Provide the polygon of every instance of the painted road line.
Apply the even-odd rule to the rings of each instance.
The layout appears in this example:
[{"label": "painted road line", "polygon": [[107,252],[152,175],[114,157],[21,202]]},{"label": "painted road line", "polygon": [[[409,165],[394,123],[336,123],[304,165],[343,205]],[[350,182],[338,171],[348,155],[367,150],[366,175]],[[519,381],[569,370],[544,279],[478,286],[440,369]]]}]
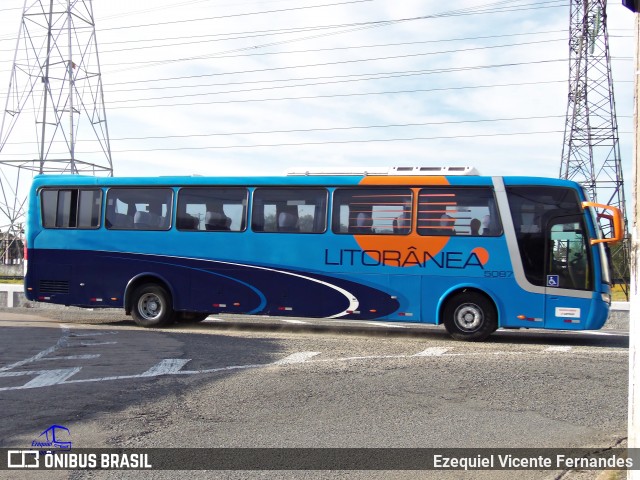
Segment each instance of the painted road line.
[{"label": "painted road line", "polygon": [[41,371],[37,377],[25,384],[24,384],[22,388],[35,388],[55,385],[63,382],[81,370],[81,367],[76,367],[74,368],[60,369],[44,371]]},{"label": "painted road line", "polygon": [[286,319],[281,319],[281,321],[292,324],[303,324],[307,325],[310,323],[305,321]]},{"label": "painted road line", "polygon": [[275,362],[271,363],[271,365],[285,365],[292,364],[303,363],[315,356],[320,354],[322,352],[312,352],[309,351],[305,352],[298,352],[290,355],[282,359]]},{"label": "painted road line", "polygon": [[71,333],[69,336],[73,338],[84,337],[90,337],[106,335],[114,335],[120,333],[116,331],[109,331],[107,332],[96,332],[80,334],[81,333]]},{"label": "painted road line", "polygon": [[139,376],[143,377],[147,377],[163,375],[174,374],[180,371],[183,366],[192,359],[163,359],[163,360]]},{"label": "painted road line", "polygon": [[436,356],[440,356],[451,350],[450,348],[446,347],[431,347],[413,355],[413,357]]},{"label": "painted road line", "polygon": [[28,358],[0,368],[0,372],[6,371],[23,365],[37,361],[46,356],[63,347],[67,346],[70,333],[70,331],[68,327],[64,325],[60,325],[62,332],[62,336],[58,340],[56,344],[40,352],[33,356]]},{"label": "painted road line", "polygon": [[[160,375],[193,375],[212,374],[289,365],[357,361],[362,360],[401,359],[434,357],[443,356],[461,358],[459,357],[482,355],[500,355],[505,356],[529,354],[533,355],[548,354],[552,352],[576,352],[577,350],[561,346],[526,352],[522,351],[514,352],[499,351],[495,352],[449,352],[447,347],[432,347],[411,355],[406,354],[392,355],[378,355],[311,359],[321,352],[298,352],[272,363],[236,365],[198,370],[180,370],[190,359],[164,359],[150,369],[141,374],[119,375],[96,378],[74,379],[68,379],[81,368],[43,371],[0,372],[0,377],[13,377],[29,375],[36,375],[37,378],[21,386],[0,387],[0,391],[5,391],[59,385],[145,378],[154,377]],[[611,349],[595,350],[594,353],[609,354],[615,353],[628,355],[627,350]]]},{"label": "painted road line", "polygon": [[572,350],[572,346],[552,346],[545,349],[546,352],[568,352]]},{"label": "painted road line", "polygon": [[410,328],[404,325],[399,325],[391,323],[381,322],[361,322],[363,323],[374,326],[382,327],[399,328]]},{"label": "painted road line", "polygon": [[406,355],[371,355],[369,356],[358,356],[346,357],[330,359],[322,360],[326,362],[337,361],[351,361],[358,360],[381,359],[397,359],[410,358]]},{"label": "painted road line", "polygon": [[59,356],[55,357],[46,357],[38,359],[37,361],[44,361],[67,360],[79,360],[99,358],[102,355],[98,354],[86,354],[82,355]]}]

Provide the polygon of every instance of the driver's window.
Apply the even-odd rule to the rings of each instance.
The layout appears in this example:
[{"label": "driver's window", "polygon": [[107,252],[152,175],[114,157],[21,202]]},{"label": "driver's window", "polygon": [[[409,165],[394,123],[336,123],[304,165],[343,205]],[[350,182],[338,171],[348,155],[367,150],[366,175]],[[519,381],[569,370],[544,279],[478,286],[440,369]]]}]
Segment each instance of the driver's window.
[{"label": "driver's window", "polygon": [[587,290],[591,290],[591,273],[589,267],[589,253],[587,247],[587,239],[581,222],[567,222],[552,225],[550,229],[550,255],[547,285],[561,288]]}]

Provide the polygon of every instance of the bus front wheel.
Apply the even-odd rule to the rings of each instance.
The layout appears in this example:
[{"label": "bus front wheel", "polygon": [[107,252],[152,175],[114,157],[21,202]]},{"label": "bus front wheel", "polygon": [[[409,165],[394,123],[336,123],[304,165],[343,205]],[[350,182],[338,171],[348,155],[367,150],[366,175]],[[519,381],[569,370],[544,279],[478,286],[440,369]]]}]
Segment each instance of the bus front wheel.
[{"label": "bus front wheel", "polygon": [[146,327],[160,327],[171,323],[173,319],[173,311],[170,296],[164,287],[154,284],[145,284],[136,288],[132,296],[132,308],[131,313],[134,320],[139,326]]},{"label": "bus front wheel", "polygon": [[443,319],[445,327],[449,334],[457,340],[478,341],[484,340],[497,329],[497,313],[492,301],[482,294],[477,292],[469,291],[465,291],[455,295],[448,300],[443,310]]}]

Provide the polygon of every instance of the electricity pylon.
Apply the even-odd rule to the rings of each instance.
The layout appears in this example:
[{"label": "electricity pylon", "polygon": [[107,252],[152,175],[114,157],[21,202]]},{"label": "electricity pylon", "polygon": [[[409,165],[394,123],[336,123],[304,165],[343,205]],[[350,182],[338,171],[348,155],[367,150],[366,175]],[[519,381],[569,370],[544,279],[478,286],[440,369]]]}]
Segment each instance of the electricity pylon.
[{"label": "electricity pylon", "polygon": [[[95,24],[91,0],[25,0],[0,132],[0,231],[2,235],[2,257],[6,263],[21,257],[21,248],[16,248],[23,234],[28,190],[32,177],[37,174],[83,174],[111,176],[113,171],[95,29]],[[86,153],[80,153],[75,149],[80,141]]]},{"label": "electricity pylon", "polygon": [[[594,201],[618,207],[623,214],[625,234],[623,242],[613,251],[614,276],[623,287],[624,293],[628,296],[629,266],[629,240],[623,178],[608,39],[606,9],[606,0],[572,0],[570,8],[570,67],[568,105],[566,118],[560,177],[580,182]],[[603,222],[602,227],[605,234],[610,234],[609,222]]]}]

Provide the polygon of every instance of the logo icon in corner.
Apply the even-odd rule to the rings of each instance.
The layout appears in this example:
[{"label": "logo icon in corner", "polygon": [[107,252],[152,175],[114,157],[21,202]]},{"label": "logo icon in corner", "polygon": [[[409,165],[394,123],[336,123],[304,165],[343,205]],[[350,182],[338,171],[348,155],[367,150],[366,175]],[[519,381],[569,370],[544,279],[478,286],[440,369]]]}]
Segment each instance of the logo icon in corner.
[{"label": "logo icon in corner", "polygon": [[37,439],[33,440],[31,446],[41,448],[47,448],[49,449],[54,448],[64,450],[70,450],[72,446],[71,437],[69,429],[60,425],[52,425],[42,432]]}]

